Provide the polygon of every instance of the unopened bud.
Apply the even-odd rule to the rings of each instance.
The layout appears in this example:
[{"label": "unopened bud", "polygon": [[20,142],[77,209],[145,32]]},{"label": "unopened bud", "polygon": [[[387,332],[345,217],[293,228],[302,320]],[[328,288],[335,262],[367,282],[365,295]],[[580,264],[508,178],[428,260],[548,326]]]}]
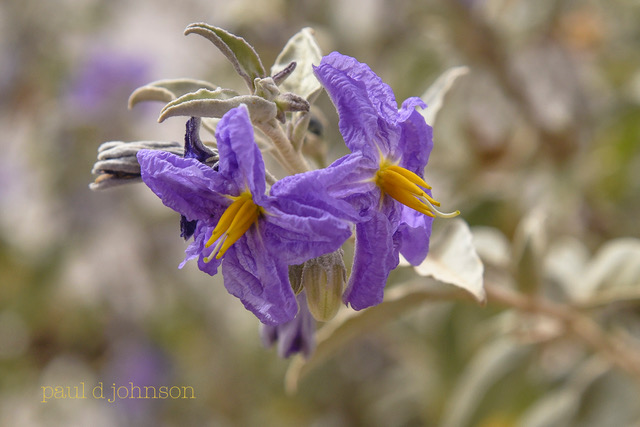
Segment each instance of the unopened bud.
[{"label": "unopened bud", "polygon": [[343,260],[343,252],[340,248],[338,251],[315,258],[306,262],[304,265],[302,277],[302,284],[307,295],[307,301],[309,310],[315,319],[319,321],[328,321],[334,317],[342,304],[342,294],[346,278],[346,271]]}]

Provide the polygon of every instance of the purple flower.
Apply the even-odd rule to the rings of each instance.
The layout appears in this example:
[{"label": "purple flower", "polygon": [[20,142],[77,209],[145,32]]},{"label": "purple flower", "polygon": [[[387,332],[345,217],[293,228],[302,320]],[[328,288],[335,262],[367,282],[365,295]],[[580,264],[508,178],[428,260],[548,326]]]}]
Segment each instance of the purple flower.
[{"label": "purple flower", "polygon": [[308,308],[306,298],[305,292],[303,291],[296,297],[300,308],[296,317],[292,320],[283,324],[275,326],[271,325],[261,325],[260,335],[263,345],[268,348],[277,342],[278,355],[283,358],[287,358],[296,353],[302,353],[305,357],[309,357],[315,348],[315,329],[316,323]]},{"label": "purple flower", "polygon": [[324,170],[314,171],[299,179],[299,185],[306,185],[310,182],[325,187],[330,195],[350,204],[360,214],[356,226],[356,243],[352,272],[342,300],[357,310],[380,303],[383,298],[383,290],[390,271],[399,264],[399,252],[412,264],[417,265],[427,256],[433,216],[448,216],[457,214],[442,214],[433,206],[440,206],[431,196],[428,186],[422,178],[432,147],[432,129],[415,108],[427,106],[417,97],[406,99],[399,110],[392,90],[365,64],[360,63],[353,58],[335,52],[323,58],[315,73],[338,110],[340,121],[339,126],[346,144],[352,153],[340,159]]},{"label": "purple flower", "polygon": [[165,205],[185,216],[188,221],[198,220],[194,234],[194,240],[186,250],[186,261],[197,257],[199,269],[211,275],[216,274],[221,263],[225,288],[236,297],[265,324],[277,325],[292,320],[299,309],[288,278],[288,265],[302,263],[311,258],[336,250],[350,235],[349,224],[321,209],[326,202],[320,200],[316,206],[314,196],[307,197],[306,202],[297,202],[290,194],[290,181],[286,178],[279,181],[271,188],[271,195],[266,195],[265,170],[261,154],[255,142],[247,108],[243,105],[226,113],[218,124],[216,135],[220,160],[217,171],[205,165],[195,158],[184,158],[165,152],[143,150],[138,155],[143,180],[161,199]]}]

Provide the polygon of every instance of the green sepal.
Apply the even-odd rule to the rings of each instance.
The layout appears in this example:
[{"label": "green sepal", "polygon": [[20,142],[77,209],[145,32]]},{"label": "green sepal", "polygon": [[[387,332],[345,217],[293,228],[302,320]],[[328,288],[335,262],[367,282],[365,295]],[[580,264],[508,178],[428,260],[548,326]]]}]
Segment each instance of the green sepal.
[{"label": "green sepal", "polygon": [[213,90],[201,89],[196,92],[185,95],[167,104],[161,111],[158,121],[161,122],[170,117],[179,116],[187,116],[221,118],[228,111],[244,103],[248,108],[252,122],[257,123],[267,122],[277,116],[277,108],[274,102],[268,101],[261,97],[252,95],[242,95],[238,96],[234,91],[222,89]]},{"label": "green sepal", "polygon": [[253,79],[266,77],[266,71],[258,55],[253,47],[245,40],[222,29],[203,23],[193,23],[186,27],[184,34],[187,35],[194,33],[203,36],[213,43],[230,61],[240,76],[244,79],[252,93],[254,92]]},{"label": "green sepal", "polygon": [[186,94],[197,91],[202,88],[212,90],[216,90],[217,86],[209,82],[192,79],[184,78],[182,79],[175,79],[159,80],[138,88],[130,95],[128,102],[128,108],[130,109],[140,102],[149,101],[158,101],[166,103],[170,102]]}]

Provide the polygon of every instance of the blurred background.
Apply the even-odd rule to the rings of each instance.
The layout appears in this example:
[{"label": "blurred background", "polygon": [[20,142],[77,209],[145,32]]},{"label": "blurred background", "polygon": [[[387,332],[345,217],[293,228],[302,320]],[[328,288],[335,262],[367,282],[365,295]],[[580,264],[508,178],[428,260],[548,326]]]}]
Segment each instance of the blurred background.
[{"label": "blurred background", "polygon": [[[637,356],[640,351],[640,243],[640,5],[634,0],[447,0],[397,1],[187,0],[183,1],[7,0],[0,5],[0,425],[366,426],[639,425]],[[179,237],[179,218],[141,184],[92,193],[88,187],[98,146],[106,140],[183,140],[184,120],[176,117],[157,124],[161,104],[140,105],[127,111],[127,98],[134,88],[157,79],[192,77],[244,92],[243,83],[223,56],[206,39],[182,34],[191,22],[207,22],[241,36],[254,45],[268,69],[290,36],[310,25],[324,53],[336,50],[365,62],[393,88],[399,101],[422,94],[443,70],[459,65],[470,66],[469,74],[459,79],[449,94],[434,127],[435,147],[425,175],[446,210],[459,209],[472,230],[477,249],[485,264],[485,285],[511,289],[524,299],[570,308],[610,341],[589,341],[553,316],[503,300],[480,307],[469,301],[433,301],[358,335],[301,380],[296,395],[285,394],[284,378],[289,362],[260,346],[257,320],[223,289],[221,280],[200,273],[194,264],[178,270],[186,244]],[[90,389],[103,381],[106,396],[112,384],[193,386],[197,399],[118,400],[112,403],[90,398]],[[60,386],[72,394],[84,382],[88,399],[43,399],[43,386]],[[317,103],[327,115],[326,139],[339,148],[341,140],[325,94]],[[397,272],[388,285],[400,282],[410,273]]]}]

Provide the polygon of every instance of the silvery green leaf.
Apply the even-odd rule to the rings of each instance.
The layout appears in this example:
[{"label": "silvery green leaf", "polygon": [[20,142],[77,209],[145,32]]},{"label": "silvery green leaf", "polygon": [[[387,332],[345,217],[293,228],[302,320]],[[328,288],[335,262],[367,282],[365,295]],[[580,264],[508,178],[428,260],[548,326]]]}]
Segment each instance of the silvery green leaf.
[{"label": "silvery green leaf", "polygon": [[436,301],[463,299],[469,294],[454,287],[443,287],[441,283],[428,279],[421,278],[410,282],[397,285],[387,290],[382,303],[364,310],[356,311],[345,309],[339,311],[335,318],[326,324],[318,331],[316,336],[317,344],[316,349],[309,359],[297,357],[293,359],[286,374],[285,385],[288,392],[293,393],[297,388],[299,381],[316,367],[330,358],[346,344],[356,339],[364,333],[377,329],[382,325],[423,304]]},{"label": "silvery green leaf", "polygon": [[575,416],[579,411],[583,396],[591,384],[610,369],[610,364],[595,355],[578,366],[564,385],[558,389],[547,393],[530,407],[523,416],[518,424],[523,427],[557,427],[575,425]]},{"label": "silvery green leaf", "polygon": [[507,339],[500,339],[490,343],[481,349],[467,365],[454,390],[447,400],[447,406],[440,425],[447,427],[467,426],[471,424],[474,415],[482,402],[483,397],[489,388],[508,375],[525,361],[531,350],[532,346],[525,346]]},{"label": "silvery green leaf", "polygon": [[233,91],[219,89],[212,91],[205,89],[201,89],[196,92],[185,95],[169,103],[162,109],[158,121],[161,122],[169,117],[178,116],[188,116],[220,118],[231,109],[243,104],[247,105],[252,122],[266,122],[276,117],[277,113],[277,109],[275,103],[268,101],[261,97],[250,95],[233,96]]},{"label": "silvery green leaf", "polygon": [[271,74],[276,75],[289,66],[293,62],[297,63],[295,69],[281,84],[281,91],[294,93],[312,102],[322,88],[320,84],[313,73],[312,65],[318,65],[322,57],[322,53],[315,39],[313,29],[307,27],[303,29],[290,38],[283,49],[280,53],[271,69]]},{"label": "silvery green leaf", "polygon": [[182,156],[184,151],[183,144],[176,142],[143,141],[131,142],[111,141],[101,144],[98,150],[97,162],[93,165],[92,174],[98,175],[94,182],[89,185],[90,189],[95,190],[100,190],[129,183],[140,182],[140,167],[136,155],[142,149],[150,149],[166,151],[178,155]]},{"label": "silvery green leaf", "polygon": [[217,89],[217,86],[206,81],[184,78],[186,79],[177,79],[159,80],[138,88],[130,95],[128,102],[128,107],[131,108],[139,102],[148,101],[158,101],[166,103],[170,102],[179,97],[189,93],[194,92],[202,88],[212,90]]},{"label": "silvery green leaf", "polygon": [[597,300],[614,301],[620,299],[640,299],[640,239],[625,237],[607,242],[597,253],[585,269],[579,293],[576,297],[580,301]]},{"label": "silvery green leaf", "polygon": [[422,276],[429,276],[441,281],[461,288],[472,294],[479,303],[485,303],[486,296],[483,284],[483,277],[484,267],[473,244],[471,232],[466,222],[460,219],[447,220],[446,227],[432,237],[429,254],[421,264],[415,267],[415,271]]},{"label": "silvery green leaf", "polygon": [[422,100],[427,104],[427,108],[420,111],[428,124],[432,126],[435,122],[438,113],[441,107],[446,94],[453,85],[457,78],[465,74],[470,70],[465,66],[457,66],[449,69],[439,76],[437,80],[429,87],[421,97]]},{"label": "silvery green leaf", "polygon": [[254,89],[254,79],[266,77],[266,72],[258,55],[253,47],[242,38],[232,34],[222,29],[203,23],[196,23],[188,25],[183,34],[188,35],[194,33],[203,36],[212,42],[230,61],[240,76],[244,79],[253,94]]}]

